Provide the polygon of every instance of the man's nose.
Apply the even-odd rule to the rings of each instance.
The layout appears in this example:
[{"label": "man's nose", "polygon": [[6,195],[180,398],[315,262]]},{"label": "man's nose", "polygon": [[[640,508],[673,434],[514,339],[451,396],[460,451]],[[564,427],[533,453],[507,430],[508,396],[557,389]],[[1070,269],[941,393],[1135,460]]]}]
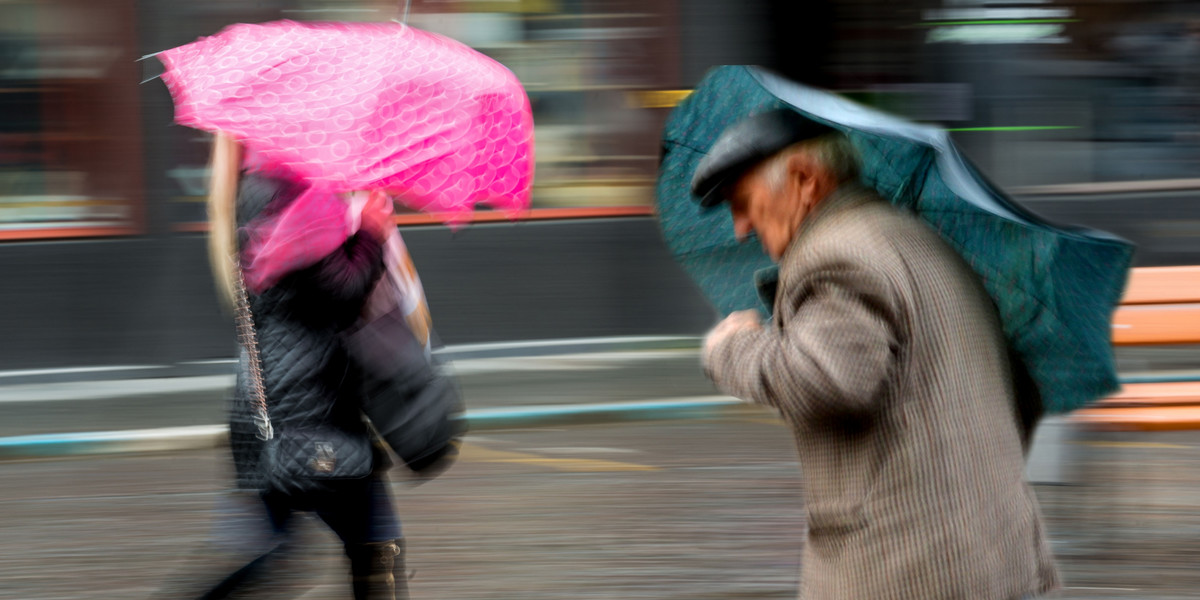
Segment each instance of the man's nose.
[{"label": "man's nose", "polygon": [[753,227],[750,221],[747,217],[740,215],[734,215],[733,220],[735,237],[740,241],[746,241],[754,232]]}]

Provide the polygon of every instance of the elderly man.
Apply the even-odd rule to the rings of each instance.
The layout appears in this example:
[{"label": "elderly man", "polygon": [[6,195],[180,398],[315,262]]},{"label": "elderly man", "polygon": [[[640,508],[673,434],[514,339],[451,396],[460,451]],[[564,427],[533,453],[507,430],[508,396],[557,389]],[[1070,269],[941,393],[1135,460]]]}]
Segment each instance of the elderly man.
[{"label": "elderly man", "polygon": [[691,186],[706,207],[728,202],[737,236],[754,234],[780,269],[772,323],[762,324],[754,310],[731,314],[707,336],[702,350],[705,370],[719,388],[730,395],[777,409],[794,433],[805,481],[808,530],[802,561],[801,599],[1019,600],[1057,588],[1058,581],[1034,495],[1023,479],[1024,456],[1033,421],[1024,407],[1037,399],[1018,391],[998,317],[976,274],[934,231],[860,184],[854,149],[845,137],[785,109],[752,117],[727,128],[697,170]]}]

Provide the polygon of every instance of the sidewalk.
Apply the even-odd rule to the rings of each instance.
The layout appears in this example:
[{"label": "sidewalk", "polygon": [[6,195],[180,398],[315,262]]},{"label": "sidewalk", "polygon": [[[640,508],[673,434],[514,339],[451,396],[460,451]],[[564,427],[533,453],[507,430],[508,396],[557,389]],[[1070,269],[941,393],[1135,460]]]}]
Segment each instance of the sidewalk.
[{"label": "sidewalk", "polygon": [[[695,338],[655,337],[530,342],[452,347],[443,351],[463,390],[469,428],[473,431],[661,419],[717,418],[735,414],[768,414],[717,393],[700,370]],[[0,421],[0,461],[38,458],[212,448],[225,444],[226,407],[234,376],[210,372],[223,366],[215,361],[204,366],[211,374],[140,379],[112,379],[121,369],[89,370],[109,379],[98,381],[59,381],[0,386],[0,406],[8,418]],[[79,373],[57,370],[53,372],[0,374],[0,381],[37,378],[79,377]],[[137,373],[180,372],[174,368],[129,367]]]},{"label": "sidewalk", "polygon": [[[454,362],[472,417],[499,427],[472,430],[460,461],[443,479],[415,488],[399,480],[394,486],[410,546],[414,597],[519,599],[594,598],[794,598],[803,516],[795,454],[788,431],[768,413],[717,395],[701,372],[694,348],[581,344],[575,341],[524,348],[475,347]],[[228,482],[228,450],[210,448],[220,438],[230,374],[200,373],[181,377],[95,381],[48,381],[0,386],[0,437],[44,433],[59,437],[114,430],[111,449],[131,451],[83,460],[0,461],[0,487],[6,489],[0,512],[0,596],[24,599],[143,597],[205,538],[215,518],[213,506]],[[1071,485],[1036,486],[1068,587],[1065,599],[1172,600],[1196,596],[1197,517],[1200,433],[1078,435],[1059,419],[1042,424],[1029,460],[1030,481]],[[319,542],[310,562],[316,586],[304,599],[345,598],[336,544],[315,532]],[[706,418],[629,422],[641,417],[663,419],[670,415]],[[607,418],[608,425],[573,426]],[[208,438],[208,446],[183,443]]]},{"label": "sidewalk", "polygon": [[[438,480],[415,487],[404,481],[402,470],[393,472],[397,508],[403,520],[414,598],[472,600],[625,600],[789,600],[795,598],[804,523],[800,470],[788,429],[760,416],[727,419],[544,429],[469,435],[460,462]],[[168,576],[204,563],[195,559],[221,517],[214,509],[229,483],[227,451],[210,450],[164,454],[138,454],[75,460],[0,463],[0,532],[0,598],[28,600],[144,598]],[[1200,520],[1197,504],[1200,434],[1160,436],[1137,435],[1089,447],[1101,472],[1089,486],[1036,486],[1067,589],[1061,597],[1073,600],[1177,600],[1196,597],[1200,576],[1195,566]],[[322,600],[348,597],[337,541],[316,525],[304,530],[313,543],[303,557],[306,580],[315,586],[303,599]]]},{"label": "sidewalk", "polygon": [[[469,426],[472,432],[652,420],[706,419],[756,415],[764,419],[775,418],[767,411],[719,394],[701,372],[695,338],[619,338],[450,347],[444,351],[462,386]],[[217,447],[225,444],[225,409],[234,376],[209,374],[188,377],[44,383],[0,387],[0,405],[9,417],[0,423],[0,461],[81,455],[192,450]],[[1045,420],[1037,433],[1026,471],[1031,481],[1062,484],[1070,478],[1072,428],[1059,417]]]}]

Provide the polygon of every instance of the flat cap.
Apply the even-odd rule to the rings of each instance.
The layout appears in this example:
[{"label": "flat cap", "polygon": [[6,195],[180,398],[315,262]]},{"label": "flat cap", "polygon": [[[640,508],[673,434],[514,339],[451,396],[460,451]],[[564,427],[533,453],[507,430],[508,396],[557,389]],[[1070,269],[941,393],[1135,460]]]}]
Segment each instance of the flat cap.
[{"label": "flat cap", "polygon": [[713,207],[726,200],[723,187],[732,183],[753,166],[792,144],[836,131],[832,128],[801,115],[791,109],[777,109],[747,117],[726,128],[697,167],[692,179],[691,188],[703,207]]}]

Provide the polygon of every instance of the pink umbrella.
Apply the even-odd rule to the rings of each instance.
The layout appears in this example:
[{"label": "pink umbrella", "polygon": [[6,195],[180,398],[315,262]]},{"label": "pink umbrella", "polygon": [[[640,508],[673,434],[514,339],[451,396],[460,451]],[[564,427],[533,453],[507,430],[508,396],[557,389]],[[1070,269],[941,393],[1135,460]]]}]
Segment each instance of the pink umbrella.
[{"label": "pink umbrella", "polygon": [[383,190],[411,209],[445,214],[448,222],[461,223],[479,202],[515,215],[529,206],[533,172],[533,126],[529,100],[516,77],[499,63],[453,40],[396,23],[305,23],[279,21],[262,24],[236,24],[213,36],[160,53],[166,69],[163,78],[176,103],[176,122],[195,128],[232,134],[268,169],[283,169],[313,184],[312,193],[343,193],[358,190]]}]

